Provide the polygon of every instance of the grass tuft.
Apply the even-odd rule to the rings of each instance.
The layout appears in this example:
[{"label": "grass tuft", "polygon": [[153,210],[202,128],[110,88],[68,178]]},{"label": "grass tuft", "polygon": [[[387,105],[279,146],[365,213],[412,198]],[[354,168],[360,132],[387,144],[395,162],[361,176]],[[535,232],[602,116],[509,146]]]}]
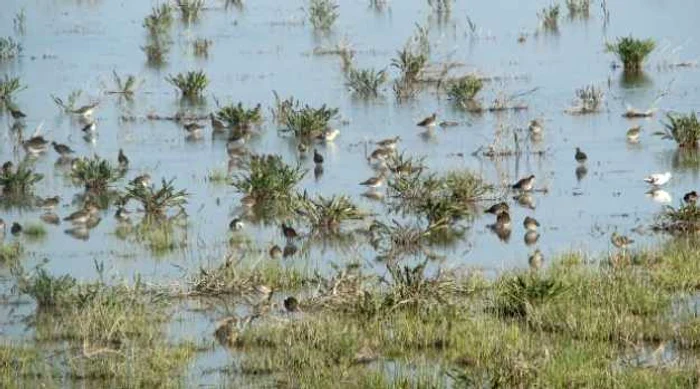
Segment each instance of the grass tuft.
[{"label": "grass tuft", "polygon": [[350,200],[347,196],[333,196],[329,199],[319,195],[318,199],[308,199],[302,202],[302,212],[304,216],[309,222],[314,230],[322,232],[337,232],[340,226],[344,221],[353,220],[361,220],[368,214],[362,211],[354,204]]},{"label": "grass tuft", "polygon": [[23,233],[30,239],[37,240],[45,238],[47,234],[45,227],[41,224],[33,223],[27,223],[23,228]]},{"label": "grass tuft", "polygon": [[661,135],[663,139],[673,139],[678,145],[678,147],[688,149],[697,149],[700,144],[700,124],[695,113],[693,112],[687,115],[669,114],[667,116],[669,123],[664,123],[665,132],[656,133],[657,135]]},{"label": "grass tuft", "polygon": [[566,0],[565,3],[567,7],[568,13],[569,18],[573,18],[580,17],[584,19],[588,18],[590,14],[590,6],[591,0]]},{"label": "grass tuft", "polygon": [[252,155],[242,168],[244,173],[236,175],[233,180],[233,185],[239,192],[253,196],[257,204],[264,204],[264,208],[271,209],[281,206],[285,210],[295,198],[293,190],[307,172],[300,166],[293,167],[285,163],[279,155]]},{"label": "grass tuft", "polygon": [[202,38],[197,38],[193,43],[193,47],[195,56],[200,57],[208,57],[209,53],[209,49],[212,45],[214,43],[210,40]]},{"label": "grass tuft", "polygon": [[186,22],[191,22],[195,21],[199,18],[200,14],[204,7],[204,0],[176,0],[176,5],[179,10],[181,15],[181,19]]},{"label": "grass tuft", "polygon": [[244,107],[242,101],[237,104],[230,104],[220,108],[217,114],[217,118],[225,122],[230,126],[237,128],[246,128],[252,125],[257,125],[262,123],[263,119],[261,105],[259,104],[252,108],[248,108]]},{"label": "grass tuft", "polygon": [[17,263],[20,258],[24,252],[23,248],[18,241],[11,243],[0,243],[0,264],[4,265]]},{"label": "grass tuft", "polygon": [[149,32],[152,35],[162,34],[168,31],[171,26],[173,21],[172,8],[169,4],[165,3],[152,8],[152,12],[144,18],[143,25]]},{"label": "grass tuft", "polygon": [[560,14],[560,7],[557,3],[557,5],[551,5],[542,9],[538,14],[538,15],[545,30],[554,31],[558,31],[558,22]]},{"label": "grass tuft", "polygon": [[170,76],[166,78],[166,81],[179,89],[184,97],[198,97],[202,95],[209,82],[208,76],[201,70],[199,71],[190,71],[186,73],[180,73],[175,76]]},{"label": "grass tuft", "polygon": [[74,164],[71,171],[72,178],[83,185],[86,190],[96,193],[101,193],[105,191],[114,183],[122,177],[123,172],[111,165],[110,161],[95,155],[91,158],[79,158]]},{"label": "grass tuft", "polygon": [[653,39],[649,39],[643,40],[630,37],[622,37],[617,39],[617,43],[606,43],[606,51],[616,54],[621,62],[623,63],[624,70],[630,72],[637,72],[641,71],[643,62],[648,55],[653,51],[656,45]]},{"label": "grass tuft", "polygon": [[22,50],[22,46],[20,43],[16,42],[10,37],[0,37],[0,60],[6,60],[11,59],[17,57],[21,54]]},{"label": "grass tuft", "polygon": [[31,194],[33,190],[33,186],[44,178],[43,174],[36,173],[27,162],[20,162],[16,169],[14,168],[4,169],[0,170],[0,185],[4,189],[2,190],[3,196],[26,196]]},{"label": "grass tuft", "polygon": [[13,77],[11,78],[7,75],[5,75],[4,79],[0,80],[0,101],[6,102],[11,100],[14,95],[27,87],[22,85],[18,77]]},{"label": "grass tuft", "polygon": [[457,105],[464,106],[473,101],[476,96],[483,87],[483,81],[476,76],[472,75],[464,76],[450,85],[447,92],[450,99]]},{"label": "grass tuft", "polygon": [[328,128],[330,120],[336,117],[339,111],[337,108],[329,108],[325,104],[318,108],[316,108],[306,105],[301,108],[299,103],[292,100],[286,100],[294,105],[290,105],[283,102],[282,108],[276,112],[281,116],[281,122],[284,127],[281,131],[286,132],[292,132],[297,139],[308,140],[316,137],[320,135]]},{"label": "grass tuft", "polygon": [[132,199],[140,203],[146,216],[158,219],[165,218],[171,210],[176,209],[178,215],[185,213],[184,207],[187,203],[187,199],[189,195],[185,190],[176,190],[173,184],[174,180],[167,181],[163,178],[160,188],[153,185],[147,186],[137,183],[131,183],[126,189],[126,194],[123,202],[125,203]]},{"label": "grass tuft", "polygon": [[377,71],[373,69],[356,69],[351,67],[346,74],[346,85],[351,91],[360,96],[365,97],[376,97],[379,93],[379,89],[387,80],[386,71],[384,70]]},{"label": "grass tuft", "polygon": [[309,20],[315,30],[329,30],[333,25],[339,16],[338,11],[338,5],[332,0],[310,0],[310,3],[308,13]]}]

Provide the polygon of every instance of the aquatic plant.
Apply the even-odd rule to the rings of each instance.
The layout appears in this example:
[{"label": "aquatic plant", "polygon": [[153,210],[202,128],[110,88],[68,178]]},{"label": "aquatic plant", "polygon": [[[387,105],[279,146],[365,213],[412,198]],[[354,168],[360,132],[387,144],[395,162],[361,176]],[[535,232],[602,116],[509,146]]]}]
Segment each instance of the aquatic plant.
[{"label": "aquatic plant", "polygon": [[82,90],[74,90],[70,92],[65,101],[61,98],[54,95],[50,95],[57,106],[65,112],[68,113],[73,111],[77,108],[76,104],[82,93]]},{"label": "aquatic plant", "polygon": [[558,22],[560,11],[560,7],[557,3],[557,5],[551,5],[542,9],[538,14],[539,19],[540,18],[542,25],[546,30],[555,31],[558,29]]},{"label": "aquatic plant", "polygon": [[20,43],[16,42],[10,37],[0,37],[0,60],[6,60],[14,58],[19,56],[22,51],[22,46]]},{"label": "aquatic plant", "polygon": [[8,243],[0,242],[0,265],[12,264],[16,263],[23,254],[24,250],[19,242]]},{"label": "aquatic plant", "polygon": [[600,109],[604,99],[604,91],[594,85],[588,85],[575,91],[576,99],[576,106],[568,110],[569,113],[578,114],[586,114],[598,112]]},{"label": "aquatic plant", "polygon": [[497,286],[497,293],[495,305],[496,312],[504,316],[525,318],[533,306],[544,304],[561,296],[567,290],[561,282],[554,278],[541,275],[540,273],[530,272],[531,273],[515,275],[511,277],[504,277]]},{"label": "aquatic plant", "polygon": [[195,56],[202,57],[208,57],[209,49],[212,45],[214,43],[210,40],[202,38],[197,38],[193,43],[193,47]]},{"label": "aquatic plant", "polygon": [[13,96],[27,87],[22,85],[19,77],[13,77],[11,78],[7,75],[5,75],[4,79],[0,79],[0,101],[6,102],[12,99]]},{"label": "aquatic plant", "polygon": [[132,199],[140,203],[147,217],[158,219],[166,217],[169,211],[175,209],[178,211],[177,216],[185,213],[184,207],[187,203],[187,199],[189,195],[186,190],[178,190],[173,186],[174,179],[168,181],[162,179],[160,189],[154,185],[146,186],[136,182],[130,183],[126,190],[126,194],[122,202],[125,204]]},{"label": "aquatic plant", "polygon": [[673,114],[674,113],[667,114],[668,123],[663,123],[666,131],[654,133],[662,136],[663,139],[671,139],[675,141],[680,148],[696,149],[700,144],[700,123],[694,111],[689,114],[685,115]]},{"label": "aquatic plant", "polygon": [[141,49],[146,55],[147,61],[149,65],[156,66],[160,66],[165,63],[170,50],[170,44],[160,39],[151,39],[146,45],[141,47]]},{"label": "aquatic plant", "polygon": [[310,139],[322,134],[324,130],[328,128],[330,120],[337,116],[339,109],[327,107],[325,104],[318,108],[314,108],[307,105],[300,108],[296,107],[287,107],[283,113],[284,117],[281,122],[284,126],[281,132],[291,132],[299,139]]},{"label": "aquatic plant", "polygon": [[71,177],[83,185],[87,191],[98,193],[103,192],[108,189],[110,185],[117,181],[122,177],[123,171],[113,166],[109,161],[95,155],[90,158],[80,158],[76,160],[71,169]]},{"label": "aquatic plant", "polygon": [[654,228],[660,230],[675,234],[694,234],[700,231],[700,208],[695,204],[686,204],[676,208],[667,205],[657,218]]},{"label": "aquatic plant", "polygon": [[643,61],[655,48],[655,43],[653,39],[649,39],[643,40],[630,37],[619,37],[615,43],[606,43],[605,47],[607,52],[615,53],[623,64],[624,70],[630,72],[637,72],[641,70]]},{"label": "aquatic plant", "polygon": [[261,124],[263,119],[261,105],[257,104],[254,108],[248,108],[244,107],[242,101],[237,104],[230,104],[220,108],[217,113],[217,118],[225,122],[230,126],[238,128],[246,128],[252,125]]},{"label": "aquatic plant", "polygon": [[425,157],[414,157],[406,155],[405,150],[400,153],[392,153],[385,161],[387,167],[392,173],[399,174],[414,174],[427,169],[425,162]]},{"label": "aquatic plant", "polygon": [[43,238],[48,234],[45,228],[42,224],[34,223],[28,223],[23,226],[22,233],[30,239],[38,240]]},{"label": "aquatic plant", "polygon": [[186,225],[178,216],[181,214],[176,214],[173,218],[168,219],[163,216],[148,215],[132,228],[128,228],[120,232],[126,237],[131,236],[138,243],[143,244],[150,250],[153,255],[158,257],[167,255],[177,249],[185,248],[187,244],[186,233]]},{"label": "aquatic plant", "polygon": [[342,223],[349,220],[360,220],[368,215],[349,200],[348,196],[333,196],[329,198],[325,198],[321,195],[316,199],[305,199],[301,203],[301,207],[304,218],[310,223],[313,229],[322,232],[333,232],[337,231]]},{"label": "aquatic plant", "polygon": [[149,32],[151,34],[160,34],[166,32],[172,24],[173,18],[171,5],[167,3],[164,3],[160,5],[152,8],[152,12],[144,18],[143,25]]},{"label": "aquatic plant", "polygon": [[346,75],[346,85],[350,90],[359,95],[364,97],[377,96],[379,92],[379,88],[387,81],[386,70],[377,71],[373,69],[357,69],[350,67]]},{"label": "aquatic plant", "polygon": [[23,161],[18,164],[16,168],[0,169],[0,185],[3,189],[3,196],[17,197],[31,195],[33,188],[33,186],[44,178],[43,174],[37,173],[32,169],[29,163]]},{"label": "aquatic plant", "polygon": [[288,116],[293,110],[297,109],[301,106],[301,102],[297,100],[292,96],[285,99],[281,98],[276,91],[272,91],[275,99],[275,103],[271,110],[274,120],[279,124],[283,124]]},{"label": "aquatic plant", "polygon": [[427,0],[428,4],[435,12],[440,13],[449,13],[451,12],[452,2],[454,0]]},{"label": "aquatic plant", "polygon": [[579,16],[583,18],[588,18],[590,11],[590,0],[566,0],[565,3],[567,7],[569,17],[572,18]]},{"label": "aquatic plant", "polygon": [[166,78],[166,81],[179,89],[184,97],[196,97],[201,96],[204,90],[209,85],[209,80],[205,72],[201,70],[199,71],[190,71],[186,73],[180,73],[175,76],[170,76]]},{"label": "aquatic plant", "polygon": [[402,80],[407,83],[412,83],[417,82],[427,63],[428,59],[427,55],[416,51],[410,45],[406,45],[402,50],[397,52],[397,57],[391,60],[391,65],[400,71]]},{"label": "aquatic plant", "polygon": [[176,0],[176,5],[179,9],[181,14],[181,19],[186,22],[190,22],[194,21],[199,18],[200,14],[204,7],[204,0]]},{"label": "aquatic plant", "polygon": [[106,92],[112,94],[121,94],[127,96],[133,95],[136,90],[140,85],[140,81],[133,75],[127,75],[125,79],[123,79],[117,74],[116,70],[113,70],[112,74],[114,82],[116,86],[116,90]]},{"label": "aquatic plant", "polygon": [[339,15],[337,10],[339,6],[332,0],[310,0],[310,3],[308,13],[309,20],[313,27],[318,30],[329,30],[337,19]]},{"label": "aquatic plant", "polygon": [[21,9],[21,10],[16,13],[13,19],[13,26],[15,31],[20,34],[24,34],[26,30],[26,12],[24,8]]},{"label": "aquatic plant", "polygon": [[286,201],[291,200],[294,187],[299,183],[307,172],[300,166],[293,167],[285,163],[279,155],[252,155],[249,160],[245,162],[242,169],[245,173],[234,176],[233,185],[239,192],[253,196],[257,204],[269,202],[274,202],[278,200]]},{"label": "aquatic plant", "polygon": [[465,105],[468,101],[473,101],[476,96],[483,87],[483,81],[478,77],[474,75],[467,75],[454,82],[449,85],[447,93],[450,99],[455,103],[461,105]]},{"label": "aquatic plant", "polygon": [[22,268],[15,270],[15,275],[19,292],[28,295],[34,299],[40,309],[54,308],[59,307],[69,306],[76,301],[75,287],[77,283],[76,279],[68,275],[57,277],[53,276],[43,267],[38,267],[31,276],[24,273]]}]

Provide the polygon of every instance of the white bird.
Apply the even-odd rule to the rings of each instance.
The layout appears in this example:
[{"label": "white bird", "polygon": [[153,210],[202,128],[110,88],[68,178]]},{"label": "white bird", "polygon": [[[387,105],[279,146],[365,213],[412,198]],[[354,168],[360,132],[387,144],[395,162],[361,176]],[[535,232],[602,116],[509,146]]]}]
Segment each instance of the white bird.
[{"label": "white bird", "polygon": [[655,189],[650,191],[645,194],[655,202],[662,204],[669,204],[673,201],[671,196],[667,191],[659,189]]},{"label": "white bird", "polygon": [[670,180],[672,176],[670,172],[667,172],[663,173],[657,173],[649,175],[648,177],[644,178],[644,181],[654,186],[661,186],[665,184]]}]

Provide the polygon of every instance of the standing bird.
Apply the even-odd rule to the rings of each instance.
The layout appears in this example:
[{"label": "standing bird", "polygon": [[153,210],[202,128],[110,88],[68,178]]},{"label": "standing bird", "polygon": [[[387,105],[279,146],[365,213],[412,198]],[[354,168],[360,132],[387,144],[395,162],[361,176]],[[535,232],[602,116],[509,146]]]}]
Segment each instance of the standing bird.
[{"label": "standing bird", "polygon": [[232,231],[236,231],[240,230],[244,227],[244,223],[238,218],[234,218],[229,224],[229,229]]},{"label": "standing bird", "polygon": [[83,225],[87,224],[94,215],[96,215],[99,210],[94,204],[88,203],[81,209],[71,214],[63,219],[65,221],[69,221],[73,224],[78,224]]},{"label": "standing bird", "polygon": [[35,136],[22,143],[25,150],[29,153],[33,155],[39,154],[45,152],[48,148],[49,141],[45,139],[41,136]]},{"label": "standing bird", "polygon": [[190,123],[184,124],[184,128],[187,132],[188,133],[188,137],[193,138],[197,138],[201,136],[202,130],[205,127],[195,122]]},{"label": "standing bird", "polygon": [[383,185],[384,179],[382,176],[376,176],[368,179],[359,184],[370,188],[377,188]]},{"label": "standing bird", "polygon": [[314,149],[314,154],[313,159],[314,163],[318,165],[323,164],[324,161],[324,157],[316,150],[318,149]]},{"label": "standing bird", "polygon": [[529,132],[534,135],[539,135],[543,132],[543,128],[542,125],[539,120],[535,119],[534,119],[530,121],[528,128]]},{"label": "standing bird", "polygon": [[626,133],[627,140],[632,143],[635,143],[639,141],[641,130],[641,126],[637,125],[638,126],[631,127]]},{"label": "standing bird", "polygon": [[272,259],[278,259],[282,257],[283,253],[282,248],[279,247],[281,246],[275,245],[271,247],[269,251],[269,254]]},{"label": "standing bird", "polygon": [[37,206],[45,210],[52,210],[56,208],[60,203],[60,197],[58,196],[54,196],[52,197],[48,197],[44,199],[41,199],[37,201]]},{"label": "standing bird", "polygon": [[145,174],[138,176],[129,183],[138,186],[149,187],[151,184],[151,178],[149,174]]},{"label": "standing bird", "polygon": [[85,118],[91,117],[93,113],[95,108],[99,105],[99,102],[95,102],[84,106],[79,107],[79,108],[72,111],[72,113],[79,115],[80,115]]},{"label": "standing bird", "polygon": [[7,175],[12,173],[14,169],[14,165],[12,161],[5,161],[7,162],[3,163],[2,168],[1,167],[2,174]]},{"label": "standing bird", "polygon": [[533,254],[529,256],[528,262],[531,269],[536,270],[537,270],[541,268],[544,261],[543,255],[539,249],[536,249]]},{"label": "standing bird", "polygon": [[661,186],[665,184],[670,180],[672,176],[670,172],[667,172],[663,173],[658,173],[652,174],[647,177],[644,178],[644,181],[656,187]]},{"label": "standing bird", "polygon": [[289,240],[294,239],[298,237],[298,235],[295,229],[285,223],[282,223],[281,228],[282,228],[282,232],[285,238]]},{"label": "standing bird", "polygon": [[18,120],[22,119],[26,117],[26,114],[21,111],[21,110],[10,107],[8,108],[13,119]]},{"label": "standing bird", "polygon": [[214,113],[210,113],[210,119],[212,127],[214,133],[220,133],[225,132],[227,128],[223,121],[222,121],[215,117]]},{"label": "standing bird", "polygon": [[290,296],[285,299],[283,303],[285,308],[288,312],[294,312],[298,311],[298,302],[296,298],[292,296]]},{"label": "standing bird", "polygon": [[487,213],[497,215],[503,212],[508,212],[509,210],[509,205],[505,202],[501,202],[496,204],[495,204],[488,208],[483,212]]},{"label": "standing bird", "polygon": [[419,122],[418,121],[417,126],[422,127],[431,128],[436,126],[437,122],[437,114],[433,113],[431,116],[427,117]]},{"label": "standing bird", "polygon": [[120,223],[121,223],[125,224],[130,222],[129,211],[124,208],[120,206],[115,213],[114,218]]},{"label": "standing bird", "polygon": [[118,158],[118,162],[119,168],[123,169],[127,168],[129,164],[129,160],[123,151],[123,149],[119,149]]},{"label": "standing bird", "polygon": [[57,214],[50,211],[47,211],[40,216],[40,220],[41,220],[48,224],[53,225],[59,225],[60,223],[60,218]]},{"label": "standing bird", "polygon": [[587,155],[578,147],[576,147],[575,158],[576,162],[580,163],[581,164],[585,163],[587,159]]},{"label": "standing bird", "polygon": [[397,144],[400,140],[400,136],[396,136],[396,137],[384,139],[376,142],[377,146],[378,146],[383,149],[387,149],[392,150],[396,149]]},{"label": "standing bird", "polygon": [[540,226],[539,222],[535,219],[531,217],[528,216],[524,219],[523,224],[524,228],[528,231],[537,231],[538,227]]},{"label": "standing bird", "polygon": [[495,227],[498,229],[505,230],[510,230],[511,228],[511,218],[508,212],[502,212],[497,215]]},{"label": "standing bird", "polygon": [[698,199],[698,194],[696,191],[692,191],[687,193],[683,196],[683,201],[688,205],[695,205]]},{"label": "standing bird", "polygon": [[611,237],[611,243],[616,247],[621,249],[625,249],[631,244],[635,241],[631,239],[626,236],[620,235],[616,232],[613,232],[612,236]]},{"label": "standing bird", "polygon": [[52,140],[51,144],[56,152],[57,153],[58,153],[61,158],[65,158],[68,157],[75,152],[73,149],[68,146],[67,145],[58,143]]},{"label": "standing bird", "polygon": [[87,136],[89,136],[95,132],[97,127],[96,126],[96,122],[93,120],[86,124],[81,128],[81,131]]},{"label": "standing bird", "polygon": [[514,184],[512,185],[512,189],[519,190],[525,192],[532,191],[534,186],[535,178],[534,174],[529,176],[521,179]]},{"label": "standing bird", "polygon": [[21,233],[23,229],[21,225],[19,223],[15,222],[14,222],[11,227],[10,231],[12,235],[16,236],[20,234]]}]

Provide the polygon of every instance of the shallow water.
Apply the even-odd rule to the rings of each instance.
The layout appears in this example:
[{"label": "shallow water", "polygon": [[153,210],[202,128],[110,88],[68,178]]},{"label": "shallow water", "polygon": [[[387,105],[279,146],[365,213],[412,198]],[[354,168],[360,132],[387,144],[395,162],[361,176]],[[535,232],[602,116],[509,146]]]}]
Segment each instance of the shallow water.
[{"label": "shallow water", "polygon": [[[142,117],[149,113],[172,115],[180,108],[179,94],[164,80],[167,75],[202,68],[211,78],[204,105],[195,109],[204,114],[216,108],[214,97],[223,102],[262,103],[265,108],[264,135],[250,144],[255,153],[281,153],[287,161],[296,161],[296,152],[289,139],[279,136],[267,109],[274,101],[272,90],[313,105],[327,104],[340,109],[342,119],[336,122],[342,132],[334,144],[319,147],[326,158],[325,173],[319,181],[313,179],[311,158],[302,162],[310,171],[300,186],[311,194],[349,194],[361,207],[383,215],[385,207],[360,196],[364,189],[357,184],[374,174],[364,160],[363,142],[401,135],[401,148],[413,155],[425,156],[432,172],[467,167],[503,187],[532,172],[549,192],[534,194],[535,210],[513,206],[514,228],[509,243],[503,243],[487,229],[491,214],[477,219],[460,245],[442,250],[448,266],[468,265],[494,271],[527,266],[528,253],[538,246],[548,258],[573,249],[591,253],[610,251],[609,235],[614,229],[633,236],[639,246],[653,244],[664,237],[632,232],[635,227],[648,227],[662,207],[645,195],[648,188],[641,178],[652,172],[672,171],[674,176],[666,188],[677,205],[685,192],[698,186],[700,169],[677,167],[674,143],[650,135],[662,127],[659,121],[670,110],[685,112],[697,109],[700,74],[695,67],[673,68],[668,64],[695,59],[700,50],[695,19],[700,3],[686,0],[670,5],[663,1],[609,2],[610,22],[604,24],[596,2],[588,20],[568,20],[564,6],[558,35],[537,31],[537,12],[550,2],[501,1],[468,3],[458,1],[446,20],[440,20],[424,1],[394,2],[384,12],[374,12],[365,1],[340,1],[340,17],[330,35],[316,35],[305,21],[304,2],[250,1],[241,9],[224,10],[222,2],[210,1],[199,22],[187,26],[176,20],[171,32],[174,45],[162,70],[149,67],[141,50],[147,36],[141,24],[154,2],[8,0],[0,17],[0,36],[14,36],[25,48],[19,59],[0,62],[0,74],[18,75],[28,87],[15,98],[20,108],[28,114],[26,134],[41,123],[41,132],[52,140],[69,144],[81,155],[97,154],[115,160],[119,148],[123,148],[131,161],[128,178],[147,172],[156,180],[175,178],[176,187],[189,190],[187,246],[158,257],[142,244],[118,239],[112,209],[104,212],[103,219],[87,241],[76,240],[63,233],[67,225],[47,226],[48,237],[36,242],[25,241],[27,268],[46,259],[52,273],[70,273],[79,279],[95,277],[94,261],[104,261],[110,275],[140,275],[155,282],[176,279],[202,264],[219,262],[228,249],[228,222],[237,212],[239,196],[231,186],[207,182],[209,171],[227,169],[225,142],[207,136],[199,143],[186,143],[183,129],[175,122],[137,120],[129,123],[119,119],[122,115]],[[384,68],[415,30],[415,23],[430,27],[431,63],[462,62],[459,73],[475,72],[505,80],[487,83],[481,95],[486,105],[499,93],[515,94],[537,89],[517,99],[530,107],[525,112],[475,115],[454,109],[445,96],[428,87],[415,101],[396,104],[390,86],[384,86],[383,97],[370,101],[357,100],[345,87],[339,57],[311,55],[315,47],[330,47],[343,38],[352,43],[357,67]],[[623,82],[620,70],[611,69],[612,56],[604,52],[604,41],[630,33],[638,37],[653,37],[660,44],[646,65],[647,82],[631,86]],[[529,119],[544,118],[545,134],[540,144],[524,142],[524,146],[547,151],[543,156],[528,155],[492,160],[470,156],[473,151],[492,142],[496,127],[526,128]],[[39,196],[60,195],[63,201],[57,212],[64,217],[76,208],[70,201],[81,192],[54,164],[57,156],[52,151],[38,158],[35,169],[46,175],[35,191]],[[64,97],[75,88],[84,91],[78,105],[99,98],[97,141],[92,145],[81,140],[80,124],[57,109],[49,95]],[[575,116],[563,113],[571,104],[575,90],[592,82],[606,91],[605,109],[598,114]],[[370,267],[375,254],[367,246],[352,247],[345,253],[318,247],[292,265],[323,269],[349,255],[366,260]],[[111,72],[138,75],[144,82],[131,103],[103,93],[112,88]],[[435,137],[425,142],[414,123],[435,111],[442,119],[459,121],[459,126],[438,130]],[[241,233],[261,248],[284,243],[276,227],[249,226]],[[527,215],[536,217],[543,227],[537,246],[525,247],[521,221]],[[11,117],[3,112],[0,151],[1,160],[18,159],[12,150]],[[2,210],[4,221],[37,222],[41,211]],[[578,182],[573,154],[578,145],[589,155],[587,175]],[[658,108],[652,119],[632,120],[621,117],[627,104],[641,109]],[[207,59],[195,58],[190,45],[196,37],[213,40]],[[13,31],[12,17],[21,9],[27,10],[26,33],[20,36]],[[624,132],[634,124],[644,126],[640,144],[628,145]],[[0,268],[5,293],[13,285],[7,269]],[[476,34],[469,33],[467,16],[476,23]],[[516,42],[520,33],[529,34],[526,43]]]}]

